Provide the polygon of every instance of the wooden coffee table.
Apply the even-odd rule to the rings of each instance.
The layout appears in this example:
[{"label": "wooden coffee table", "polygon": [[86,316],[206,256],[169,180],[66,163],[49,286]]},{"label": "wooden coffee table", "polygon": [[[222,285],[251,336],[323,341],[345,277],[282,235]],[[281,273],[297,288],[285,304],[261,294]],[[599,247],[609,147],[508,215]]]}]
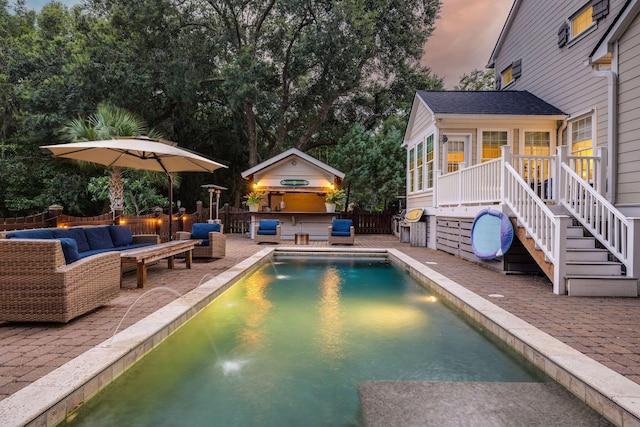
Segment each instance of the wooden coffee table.
[{"label": "wooden coffee table", "polygon": [[168,269],[174,269],[174,256],[185,253],[185,258],[186,268],[191,269],[193,248],[202,241],[195,239],[192,240],[176,240],[149,246],[126,250],[120,252],[122,264],[133,263],[137,265],[136,275],[137,285],[138,288],[144,288],[147,277],[147,264],[167,258],[168,262]]}]

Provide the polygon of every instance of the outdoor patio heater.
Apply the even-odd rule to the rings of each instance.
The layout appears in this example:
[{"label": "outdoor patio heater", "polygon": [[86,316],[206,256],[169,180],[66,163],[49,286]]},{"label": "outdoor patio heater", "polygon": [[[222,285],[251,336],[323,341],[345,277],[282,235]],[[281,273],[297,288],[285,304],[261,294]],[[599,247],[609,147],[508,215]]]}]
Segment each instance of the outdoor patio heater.
[{"label": "outdoor patio heater", "polygon": [[[219,201],[220,195],[223,190],[227,190],[227,188],[213,184],[207,184],[200,186],[203,188],[207,188],[209,195],[210,200],[209,209],[209,217],[208,223],[220,223],[219,216]],[[213,196],[214,192],[216,196],[216,203],[215,207],[216,215],[215,221],[212,217],[213,209]]]}]

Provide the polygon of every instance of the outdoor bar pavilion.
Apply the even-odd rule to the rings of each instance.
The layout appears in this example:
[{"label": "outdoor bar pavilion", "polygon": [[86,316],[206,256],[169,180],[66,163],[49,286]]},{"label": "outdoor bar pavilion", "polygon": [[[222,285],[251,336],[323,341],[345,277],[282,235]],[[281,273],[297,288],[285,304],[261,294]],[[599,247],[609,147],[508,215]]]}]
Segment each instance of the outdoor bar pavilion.
[{"label": "outdoor bar pavilion", "polygon": [[328,240],[328,227],[336,216],[335,212],[328,212],[325,203],[325,196],[328,191],[338,188],[345,174],[312,157],[294,148],[278,155],[243,172],[242,177],[250,181],[252,190],[268,192],[257,211],[251,214],[251,236],[253,240],[254,225],[261,219],[278,219],[281,226],[281,239],[293,241],[296,234],[308,234],[310,240]]}]

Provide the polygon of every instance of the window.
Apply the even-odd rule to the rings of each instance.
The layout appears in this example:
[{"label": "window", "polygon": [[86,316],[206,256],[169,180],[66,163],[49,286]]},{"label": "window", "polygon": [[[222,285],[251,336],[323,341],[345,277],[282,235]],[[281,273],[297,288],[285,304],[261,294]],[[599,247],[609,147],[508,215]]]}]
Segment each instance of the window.
[{"label": "window", "polygon": [[504,87],[510,84],[521,76],[521,72],[522,68],[521,59],[515,61],[507,68],[501,73],[501,87]]},{"label": "window", "polygon": [[589,5],[580,11],[570,19],[571,35],[572,39],[583,33],[587,30],[594,24],[593,17],[593,5]]},{"label": "window", "polygon": [[501,147],[507,144],[507,131],[482,131],[482,139],[481,162],[485,162],[492,159],[501,157]]},{"label": "window", "polygon": [[540,131],[526,131],[524,141],[524,153],[522,154],[533,156],[550,156],[550,132]]},{"label": "window", "polygon": [[593,156],[592,124],[592,116],[587,116],[571,123],[571,154],[575,156]]},{"label": "window", "polygon": [[459,170],[459,165],[465,161],[464,157],[465,147],[465,142],[462,140],[452,140],[450,139],[447,143],[447,173],[455,172]]},{"label": "window", "polygon": [[416,183],[417,181],[417,191],[422,191],[424,183],[424,162],[423,149],[424,145],[421,141],[417,146],[416,154],[417,172]]},{"label": "window", "polygon": [[414,192],[415,190],[415,182],[414,178],[415,168],[415,150],[416,149],[412,148],[409,151],[409,161],[408,159],[409,167],[408,176],[409,192]]},{"label": "window", "polygon": [[593,134],[592,125],[593,121],[590,115],[571,122],[571,156],[586,157],[583,159],[575,159],[575,172],[579,174],[584,180],[591,180],[593,177],[593,160],[586,158],[594,155],[592,132]]},{"label": "window", "polygon": [[558,31],[558,46],[561,48],[568,45],[570,41],[577,39],[582,35],[597,27],[597,22],[606,17],[609,13],[609,0],[592,0],[589,4],[585,6],[572,16],[565,20],[561,25]]},{"label": "window", "polygon": [[434,135],[431,135],[426,138],[426,159],[427,179],[426,188],[433,188],[433,182],[434,160]]},{"label": "window", "polygon": [[510,66],[502,72],[502,82],[501,86],[504,87],[510,84],[514,80],[513,77],[513,70],[511,66]]}]

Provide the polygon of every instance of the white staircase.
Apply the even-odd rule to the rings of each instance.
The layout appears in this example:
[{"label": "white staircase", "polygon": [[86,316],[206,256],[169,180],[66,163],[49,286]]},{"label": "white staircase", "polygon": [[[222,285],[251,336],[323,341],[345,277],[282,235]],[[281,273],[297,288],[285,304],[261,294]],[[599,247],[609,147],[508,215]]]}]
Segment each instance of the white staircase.
[{"label": "white staircase", "polygon": [[598,248],[594,237],[586,236],[583,226],[573,225],[567,228],[565,280],[568,296],[614,296],[637,297],[638,293],[637,279],[623,275],[623,263],[610,260],[610,253],[606,249]]}]

